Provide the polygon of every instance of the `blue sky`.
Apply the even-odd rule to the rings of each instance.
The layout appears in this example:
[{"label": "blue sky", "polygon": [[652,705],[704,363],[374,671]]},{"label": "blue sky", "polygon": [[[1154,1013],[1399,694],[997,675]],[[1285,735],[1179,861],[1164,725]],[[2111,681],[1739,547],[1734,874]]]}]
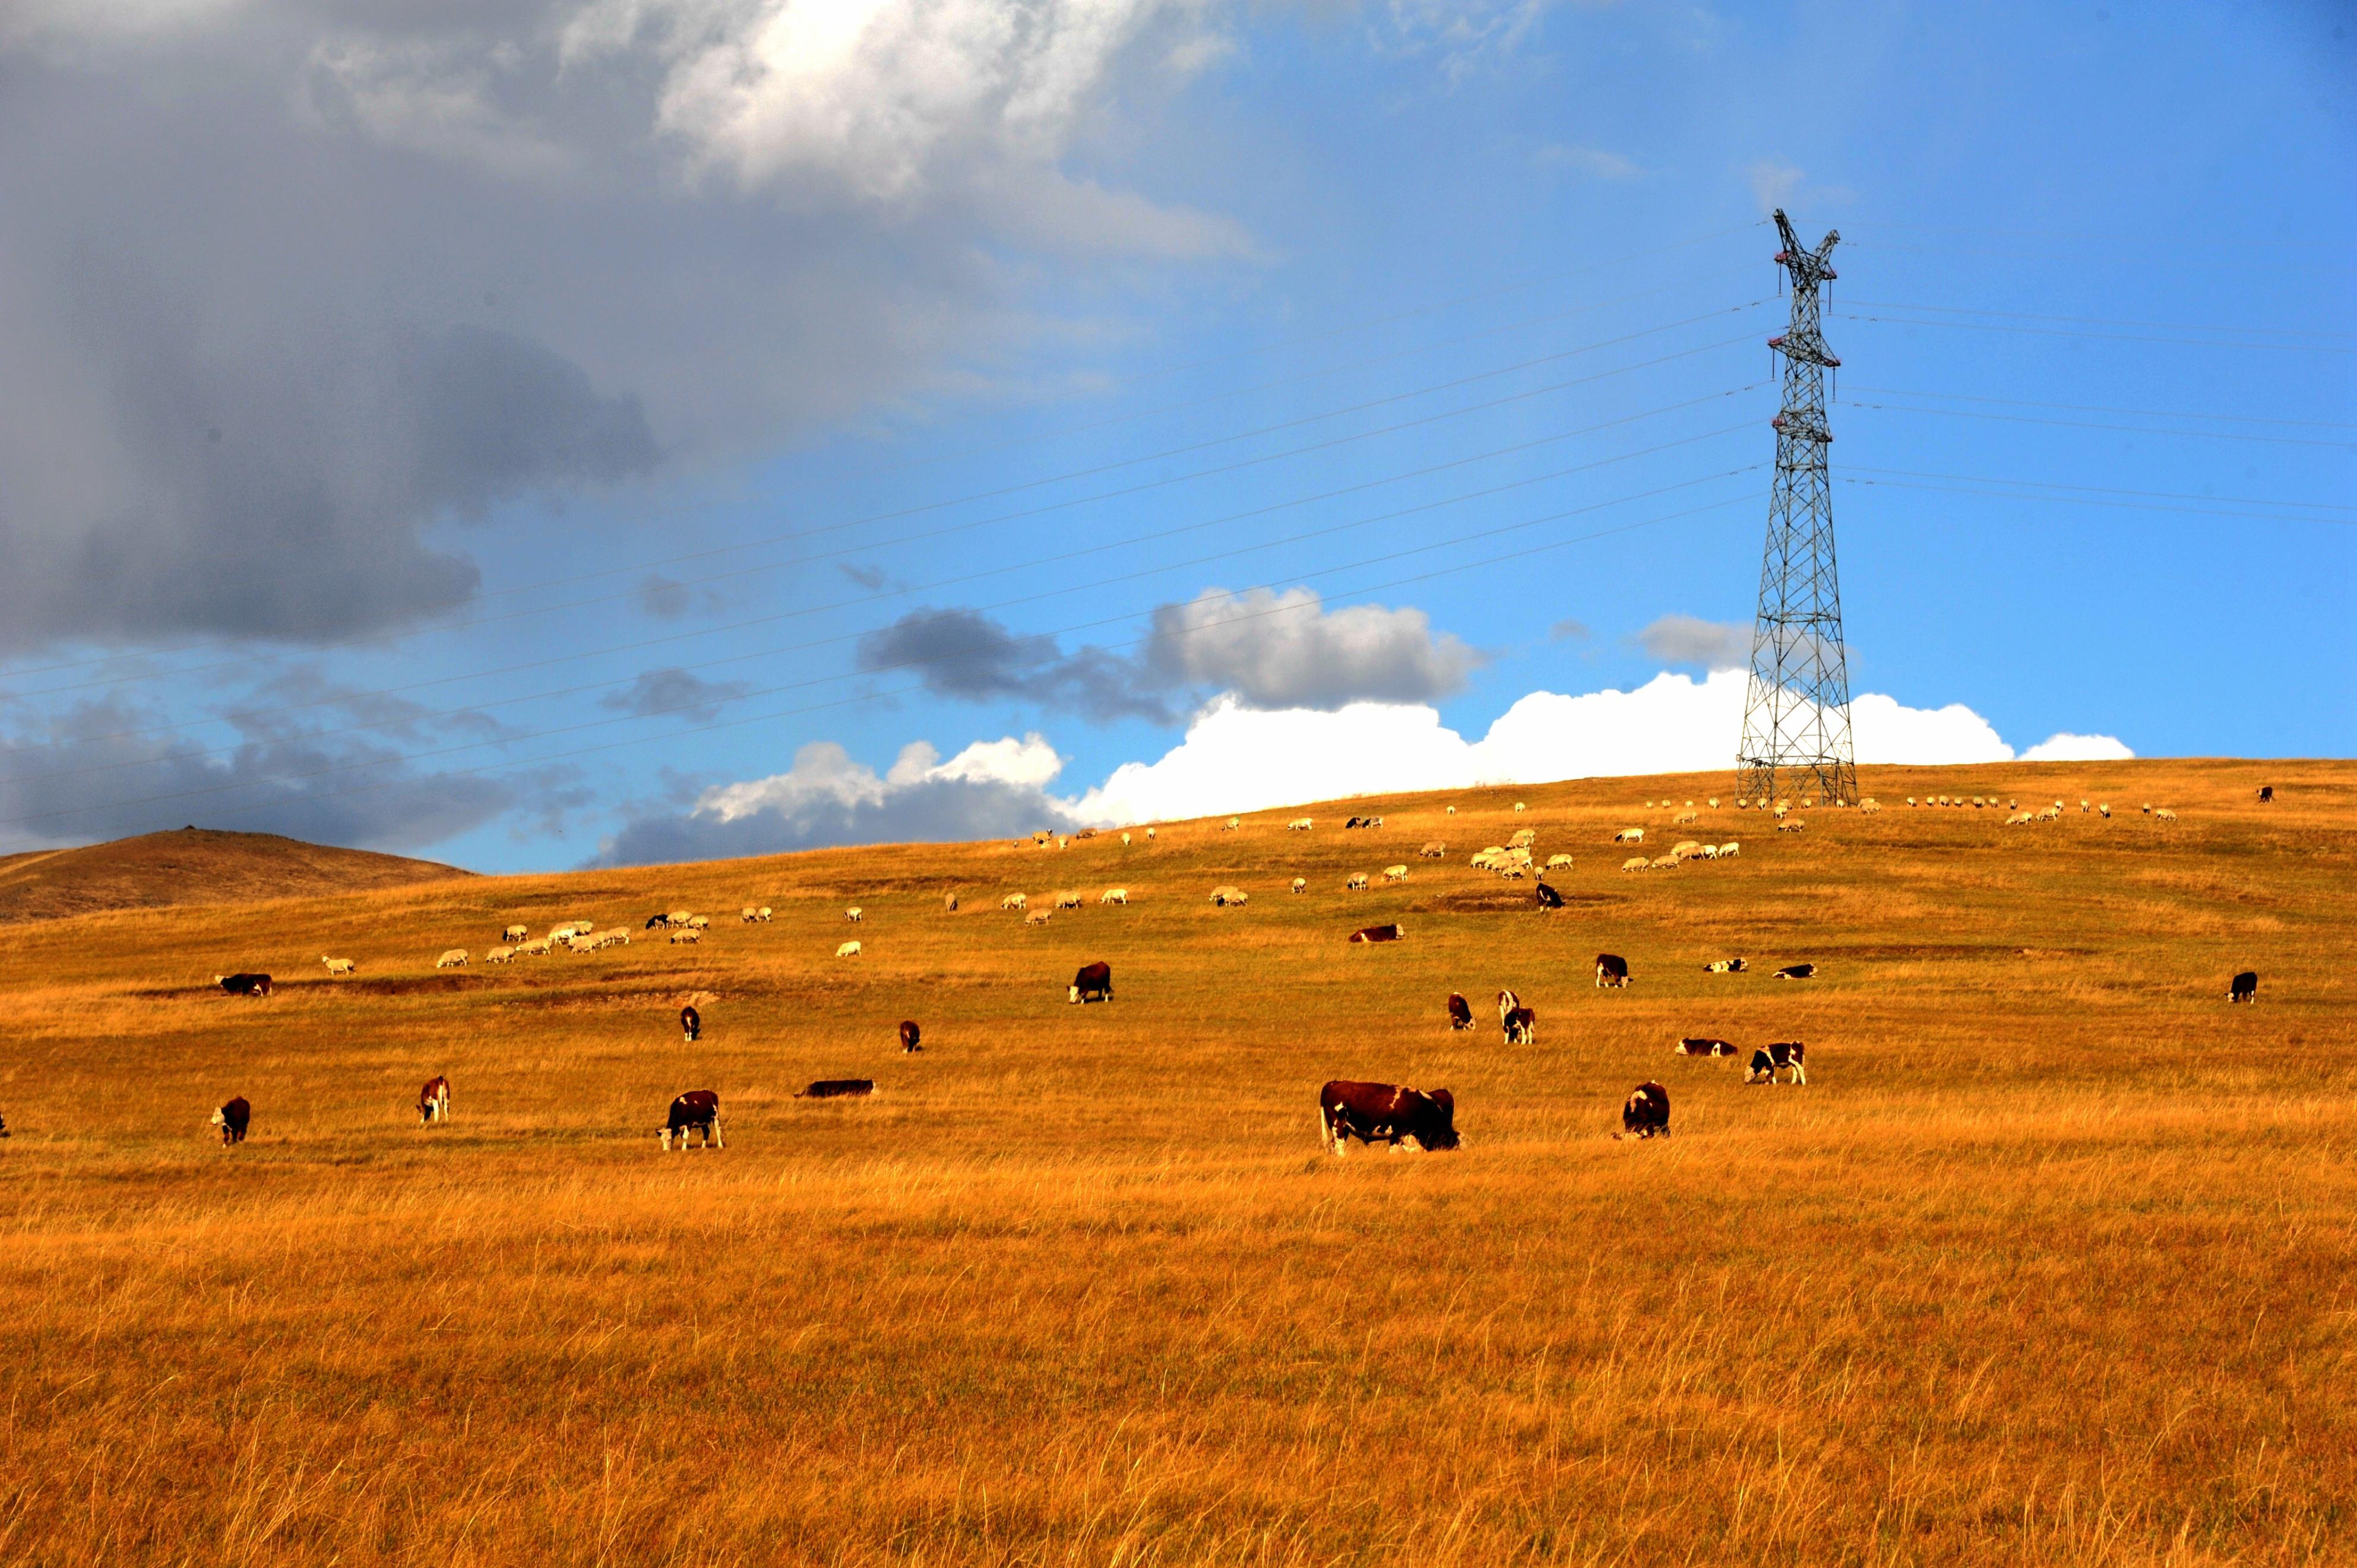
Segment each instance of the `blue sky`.
[{"label": "blue sky", "polygon": [[2344,6],[1730,7],[1152,5],[514,0],[454,21],[392,7],[167,6],[102,27],[63,5],[0,27],[0,317],[10,641],[0,667],[0,850],[201,822],[402,849],[493,870],[998,831],[1071,814],[1132,817],[1481,776],[1606,772],[1731,758],[1739,653],[1756,601],[1781,313],[1768,209],[1842,235],[1824,332],[1843,361],[1830,413],[1843,596],[1862,754],[1962,759],[2068,736],[2112,737],[2138,755],[2349,755],[2357,632],[2357,16]]}]

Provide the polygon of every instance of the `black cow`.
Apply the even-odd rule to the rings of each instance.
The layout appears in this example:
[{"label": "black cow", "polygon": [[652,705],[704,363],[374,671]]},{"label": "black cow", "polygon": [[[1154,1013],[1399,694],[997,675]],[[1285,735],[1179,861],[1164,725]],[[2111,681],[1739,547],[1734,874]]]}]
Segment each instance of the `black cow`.
[{"label": "black cow", "polygon": [[699,1011],[694,1005],[686,1005],[681,1009],[680,1019],[685,1042],[693,1043],[700,1039],[701,1019]]},{"label": "black cow", "polygon": [[1349,940],[1352,942],[1383,942],[1402,940],[1405,934],[1404,926],[1397,923],[1362,928],[1353,933]]},{"label": "black cow", "polygon": [[1460,993],[1451,993],[1448,998],[1447,1010],[1452,1031],[1470,1030],[1473,1026],[1471,1010],[1465,997]]},{"label": "black cow", "polygon": [[2257,795],[2258,801],[2262,803],[2271,803],[2275,798],[2274,789],[2271,785],[2260,787]]},{"label": "black cow", "polygon": [[1812,978],[1815,972],[1815,966],[1810,962],[1802,962],[1785,966],[1775,971],[1771,978],[1781,980],[1802,980]]},{"label": "black cow", "polygon": [[1526,1006],[1516,1006],[1507,1011],[1501,1021],[1505,1042],[1509,1044],[1533,1044],[1535,1040],[1535,1014],[1533,1008]]},{"label": "black cow", "polygon": [[1647,1081],[1634,1089],[1624,1103],[1622,1112],[1623,1133],[1615,1136],[1646,1138],[1669,1135],[1670,1103],[1666,1089],[1658,1082]]},{"label": "black cow", "polygon": [[803,1090],[798,1092],[796,1098],[823,1099],[870,1096],[874,1091],[874,1079],[845,1079],[814,1080]]},{"label": "black cow", "polygon": [[216,976],[216,982],[226,993],[237,995],[265,997],[272,993],[272,977],[266,973],[242,972],[240,973]]},{"label": "black cow", "polygon": [[702,1147],[726,1147],[722,1138],[718,1097],[715,1091],[700,1090],[679,1094],[671,1104],[666,1127],[661,1136],[662,1148],[669,1152],[675,1134],[683,1150],[689,1147],[689,1133],[702,1133]]},{"label": "black cow", "polygon": [[1106,961],[1099,961],[1083,965],[1078,972],[1070,988],[1068,1001],[1072,1004],[1081,1004],[1090,1000],[1111,1001],[1114,994],[1110,966]]},{"label": "black cow", "polygon": [[1727,1041],[1712,1037],[1683,1037],[1674,1048],[1674,1054],[1705,1057],[1731,1057],[1737,1054],[1737,1047]]},{"label": "black cow", "polygon": [[242,1096],[233,1098],[217,1109],[210,1119],[210,1123],[220,1129],[221,1144],[225,1146],[244,1142],[251,1118],[251,1108],[247,1100]]},{"label": "black cow", "polygon": [[1555,909],[1565,908],[1565,902],[1563,895],[1542,879],[1536,883],[1534,890],[1537,904],[1544,908]]},{"label": "black cow", "polygon": [[1745,1079],[1746,1084],[1776,1083],[1776,1071],[1790,1068],[1792,1083],[1804,1085],[1807,1081],[1804,1065],[1804,1046],[1799,1042],[1774,1042],[1755,1050],[1750,1059]]},{"label": "black cow", "polygon": [[2243,972],[2233,976],[2230,983],[2229,1000],[2231,1004],[2255,1003],[2258,984],[2258,977],[2255,972]]},{"label": "black cow", "polygon": [[1325,1084],[1319,1093],[1321,1139],[1338,1158],[1345,1154],[1347,1140],[1353,1137],[1371,1144],[1381,1138],[1395,1150],[1404,1144],[1421,1152],[1459,1148],[1462,1140],[1454,1126],[1454,1098],[1447,1089],[1426,1091],[1387,1084],[1335,1079]]},{"label": "black cow", "polygon": [[899,1026],[899,1036],[904,1054],[913,1054],[921,1051],[920,1025],[914,1020],[902,1020]]},{"label": "black cow", "polygon": [[1596,983],[1598,987],[1624,988],[1631,983],[1627,960],[1620,956],[1600,952],[1596,959]]}]

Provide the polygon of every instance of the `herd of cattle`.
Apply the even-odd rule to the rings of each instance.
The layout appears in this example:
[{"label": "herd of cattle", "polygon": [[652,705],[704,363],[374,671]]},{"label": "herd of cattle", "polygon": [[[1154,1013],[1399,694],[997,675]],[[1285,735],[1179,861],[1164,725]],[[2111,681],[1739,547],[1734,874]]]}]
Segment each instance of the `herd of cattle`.
[{"label": "herd of cattle", "polygon": [[[1433,1152],[1462,1147],[1450,1090],[1334,1079],[1318,1092],[1322,1144],[1339,1156],[1349,1140]],[[581,953],[629,943],[629,931],[576,919],[533,940],[525,926],[509,925],[485,960],[497,964],[564,948]],[[1535,872],[1537,902],[1559,909],[1564,899],[1545,880],[1548,872],[1571,868],[1572,856],[1560,853],[1534,868],[1536,831],[1527,828],[1472,856],[1471,865],[1513,880]],[[659,1138],[662,1148],[724,1147],[717,1092],[696,1089],[675,1097]],[[1742,1079],[1746,1084],[1808,1083],[1803,1041],[1771,1041],[1752,1049]],[[1670,1130],[1670,1096],[1664,1085],[1650,1079],[1632,1090],[1622,1106],[1622,1137],[1666,1136]],[[1505,1045],[1536,1045],[1536,1012],[1510,989],[1498,993],[1497,1012]],[[1736,858],[1741,846],[1683,841],[1658,860],[1639,856],[1623,863],[1622,871],[1670,868],[1690,860]],[[1108,962],[1084,963],[1068,987],[1068,1003],[1111,1002],[1114,992]],[[649,917],[642,929],[666,929],[674,943],[694,942],[712,923],[708,917],[679,909]],[[253,1112],[241,1095],[217,1108],[211,1119],[224,1145],[244,1142]],[[422,1125],[448,1121],[451,1102],[450,1081],[439,1074],[422,1087],[417,1106]],[[797,1098],[857,1098],[875,1093],[873,1079],[814,1080]],[[1725,1039],[1695,1036],[1678,1038],[1672,1052],[1684,1057],[1738,1058],[1742,1050]],[[1627,959],[1604,951],[1594,961],[1597,987],[1623,990],[1634,983]],[[273,981],[267,972],[215,975],[216,983],[231,994],[267,998]],[[1394,921],[1354,929],[1350,942],[1376,943],[1405,940],[1405,924]],[[1472,1008],[1461,993],[1450,993],[1445,1009],[1453,1032],[1473,1028]],[[2227,998],[2234,1004],[2256,1001],[2257,974],[2247,970],[2232,977]],[[1051,911],[1029,908],[1027,894],[1006,894],[998,907],[1043,924]],[[2032,813],[2007,800],[2008,825],[2061,817],[2063,801]],[[1996,797],[1938,797],[1923,800],[1922,806],[1998,807]],[[921,1052],[921,1030],[915,1020],[902,1020],[897,1032],[904,1054]],[[1246,890],[1222,884],[1209,896],[1215,908],[1248,905]],[[1774,970],[1772,979],[1802,982],[1815,977],[1815,964],[1797,961]],[[702,1016],[690,1004],[680,1013],[683,1038],[692,1044],[701,1036]],[[1058,891],[1049,900],[1056,911],[1084,908],[1086,897],[1079,891]],[[1711,974],[1744,974],[1748,961],[1735,956],[1704,965]],[[1782,832],[1803,824],[1784,821],[1791,803],[1761,801],[1755,809],[1771,810]],[[1100,905],[1126,906],[1128,888],[1109,886],[1094,900]],[[436,968],[466,966],[469,951],[452,948],[438,957]],[[324,957],[331,978],[355,973],[354,960]],[[772,909],[748,904],[739,914],[743,923],[768,922]],[[1072,839],[1042,832],[1020,843],[1067,847]],[[1630,827],[1614,835],[1615,843],[1641,844],[1645,830]],[[1383,869],[1386,883],[1407,881],[1410,867],[1404,863]],[[1436,840],[1422,846],[1421,858],[1443,858],[1448,847]],[[1348,829],[1381,828],[1382,817],[1351,817]],[[1672,825],[1690,825],[1700,815],[1690,800]],[[838,958],[859,956],[863,944],[850,940],[836,949]],[[1287,832],[1313,832],[1313,818],[1288,820]],[[2109,805],[2081,800],[2080,810],[2109,817]],[[1369,887],[1370,875],[1348,876],[1346,891]],[[854,905],[844,913],[847,923],[862,923],[865,909]],[[2175,812],[2146,805],[2145,813],[2172,822]],[[1296,876],[1289,891],[1305,893],[1308,880]],[[954,913],[958,896],[950,893],[943,908]],[[1236,831],[1243,820],[1230,817],[1222,830]]]}]

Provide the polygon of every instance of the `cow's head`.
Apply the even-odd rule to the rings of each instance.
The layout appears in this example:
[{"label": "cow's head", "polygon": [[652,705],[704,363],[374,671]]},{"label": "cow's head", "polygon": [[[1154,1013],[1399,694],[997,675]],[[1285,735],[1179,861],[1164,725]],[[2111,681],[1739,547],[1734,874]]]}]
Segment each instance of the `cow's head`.
[{"label": "cow's head", "polygon": [[1419,1132],[1419,1142],[1427,1150],[1453,1150],[1461,1146],[1462,1139],[1454,1125],[1454,1101],[1452,1092],[1445,1089],[1427,1092],[1425,1097],[1430,1109]]},{"label": "cow's head", "polygon": [[1078,1004],[1081,1001],[1081,993],[1079,985],[1076,982],[1070,987],[1068,1000],[1070,1004]]}]

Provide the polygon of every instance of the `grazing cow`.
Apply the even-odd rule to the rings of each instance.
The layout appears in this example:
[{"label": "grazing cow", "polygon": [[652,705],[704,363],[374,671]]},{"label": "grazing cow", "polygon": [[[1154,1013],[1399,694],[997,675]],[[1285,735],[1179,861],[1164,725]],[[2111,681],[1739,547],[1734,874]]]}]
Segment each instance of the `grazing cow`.
[{"label": "grazing cow", "polygon": [[1313,828],[1313,819],[1308,816],[1290,820],[1286,824],[1287,831],[1310,832]]},{"label": "grazing cow", "polygon": [[688,1043],[694,1043],[700,1038],[701,1020],[699,1010],[691,1004],[683,1007],[680,1014],[680,1020],[684,1041]]},{"label": "grazing cow", "polygon": [[1562,894],[1542,879],[1535,886],[1534,892],[1537,903],[1541,908],[1548,909],[1558,909],[1566,907]]},{"label": "grazing cow", "polygon": [[1355,931],[1349,940],[1352,942],[1374,943],[1403,940],[1405,935],[1404,926],[1395,922],[1391,924],[1367,927]]},{"label": "grazing cow", "polygon": [[1291,882],[1289,891],[1294,894],[1301,894],[1307,891],[1308,885],[1306,877],[1297,877]]},{"label": "grazing cow", "polygon": [[323,955],[322,960],[323,963],[331,976],[349,975],[355,972],[355,961],[348,958],[340,959]]},{"label": "grazing cow", "polygon": [[2255,1003],[2258,984],[2258,977],[2255,972],[2243,972],[2234,975],[2230,983],[2229,1000],[2231,1004]]},{"label": "grazing cow", "polygon": [[1649,1080],[1633,1090],[1624,1103],[1622,1113],[1623,1131],[1616,1138],[1669,1136],[1670,1102],[1666,1089],[1658,1082]]},{"label": "grazing cow", "polygon": [[915,1054],[922,1051],[920,1025],[915,1020],[902,1020],[898,1026],[899,1036],[904,1054]]},{"label": "grazing cow", "polygon": [[673,945],[692,945],[699,942],[703,931],[697,929],[687,927],[672,929],[667,940]]},{"label": "grazing cow", "polygon": [[1799,962],[1781,967],[1773,972],[1772,978],[1780,980],[1803,980],[1813,977],[1816,967],[1811,962]]},{"label": "grazing cow", "polygon": [[1243,906],[1248,902],[1248,895],[1239,888],[1229,885],[1213,889],[1209,900],[1218,907]]},{"label": "grazing cow", "polygon": [[1346,882],[1346,889],[1360,890],[1369,887],[1369,874],[1360,873],[1350,875]]},{"label": "grazing cow", "polygon": [[860,956],[864,950],[861,943],[856,940],[845,942],[839,945],[834,956],[839,959]]},{"label": "grazing cow", "polygon": [[1498,994],[1496,1004],[1501,1026],[1506,1015],[1513,1009],[1522,1005],[1518,993],[1508,988],[1501,988]]},{"label": "grazing cow", "polygon": [[1438,841],[1430,841],[1422,845],[1418,852],[1420,858],[1444,858],[1448,850],[1445,843]]},{"label": "grazing cow", "polygon": [[1623,829],[1615,835],[1612,842],[1616,843],[1642,843],[1645,832],[1641,827]]},{"label": "grazing cow", "polygon": [[1715,973],[1743,972],[1747,967],[1745,959],[1741,956],[1712,961],[1705,966],[1706,972]]},{"label": "grazing cow", "polygon": [[2261,786],[2257,792],[2257,800],[2261,803],[2272,803],[2275,798],[2274,786]]},{"label": "grazing cow", "polygon": [[1799,1042],[1774,1042],[1755,1050],[1750,1059],[1744,1081],[1748,1084],[1775,1084],[1777,1070],[1790,1069],[1792,1083],[1805,1085],[1804,1046]]},{"label": "grazing cow", "polygon": [[1729,1042],[1721,1039],[1688,1036],[1681,1038],[1674,1049],[1674,1054],[1693,1057],[1731,1057],[1737,1054],[1737,1047]]},{"label": "grazing cow", "polygon": [[521,924],[506,926],[502,933],[502,941],[512,943],[525,940],[529,935],[528,927]]},{"label": "grazing cow", "polygon": [[1505,1044],[1534,1044],[1535,1040],[1535,1011],[1528,1006],[1518,1006],[1509,1011],[1501,1022]]},{"label": "grazing cow", "polygon": [[425,1082],[420,1091],[418,1105],[422,1125],[447,1120],[450,1112],[450,1086],[446,1075],[437,1075]]},{"label": "grazing cow", "polygon": [[1446,1089],[1427,1092],[1389,1084],[1333,1079],[1323,1086],[1319,1093],[1319,1119],[1322,1142],[1338,1158],[1345,1155],[1348,1139],[1354,1138],[1371,1145],[1381,1139],[1396,1151],[1403,1145],[1417,1151],[1442,1151],[1458,1148],[1462,1141],[1454,1125],[1454,1096]]},{"label": "grazing cow", "polygon": [[1406,880],[1410,871],[1406,865],[1401,864],[1384,868],[1383,875],[1387,882],[1396,883]]},{"label": "grazing cow", "polygon": [[1618,955],[1600,953],[1597,956],[1595,966],[1597,987],[1626,988],[1631,982],[1629,966],[1625,959]]},{"label": "grazing cow", "polygon": [[1068,1003],[1078,1004],[1092,1000],[1112,1001],[1114,994],[1112,972],[1108,962],[1098,961],[1084,965],[1077,972],[1069,991]]},{"label": "grazing cow", "polygon": [[1620,868],[1623,873],[1647,870],[1651,863],[1644,855],[1637,855],[1624,860]]},{"label": "grazing cow", "polygon": [[1448,998],[1447,1010],[1452,1031],[1462,1031],[1470,1030],[1473,1025],[1472,1014],[1469,1004],[1461,993],[1451,993]]},{"label": "grazing cow", "polygon": [[1025,909],[1028,900],[1025,894],[1017,892],[1008,894],[1002,897],[1000,907],[1003,911]]},{"label": "grazing cow", "polygon": [[1026,917],[1026,927],[1041,927],[1050,922],[1052,911],[1046,909],[1029,911]]},{"label": "grazing cow", "polygon": [[234,974],[215,976],[216,983],[229,994],[265,997],[271,994],[272,980],[267,973],[242,972]]},{"label": "grazing cow", "polygon": [[726,1147],[721,1133],[718,1097],[714,1090],[701,1090],[681,1093],[671,1103],[666,1126],[661,1136],[662,1146],[667,1153],[672,1147],[672,1139],[676,1136],[682,1150],[690,1148],[689,1133],[700,1133],[704,1147]]},{"label": "grazing cow", "polygon": [[468,961],[468,954],[466,949],[447,950],[437,960],[436,965],[437,969],[466,966]]},{"label": "grazing cow", "polygon": [[224,1146],[243,1142],[246,1137],[251,1117],[251,1106],[244,1097],[239,1095],[216,1109],[210,1119],[210,1124],[220,1129],[221,1142]]},{"label": "grazing cow", "polygon": [[1099,903],[1103,905],[1116,905],[1126,906],[1127,895],[1125,887],[1113,887],[1105,890],[1100,897]]}]

